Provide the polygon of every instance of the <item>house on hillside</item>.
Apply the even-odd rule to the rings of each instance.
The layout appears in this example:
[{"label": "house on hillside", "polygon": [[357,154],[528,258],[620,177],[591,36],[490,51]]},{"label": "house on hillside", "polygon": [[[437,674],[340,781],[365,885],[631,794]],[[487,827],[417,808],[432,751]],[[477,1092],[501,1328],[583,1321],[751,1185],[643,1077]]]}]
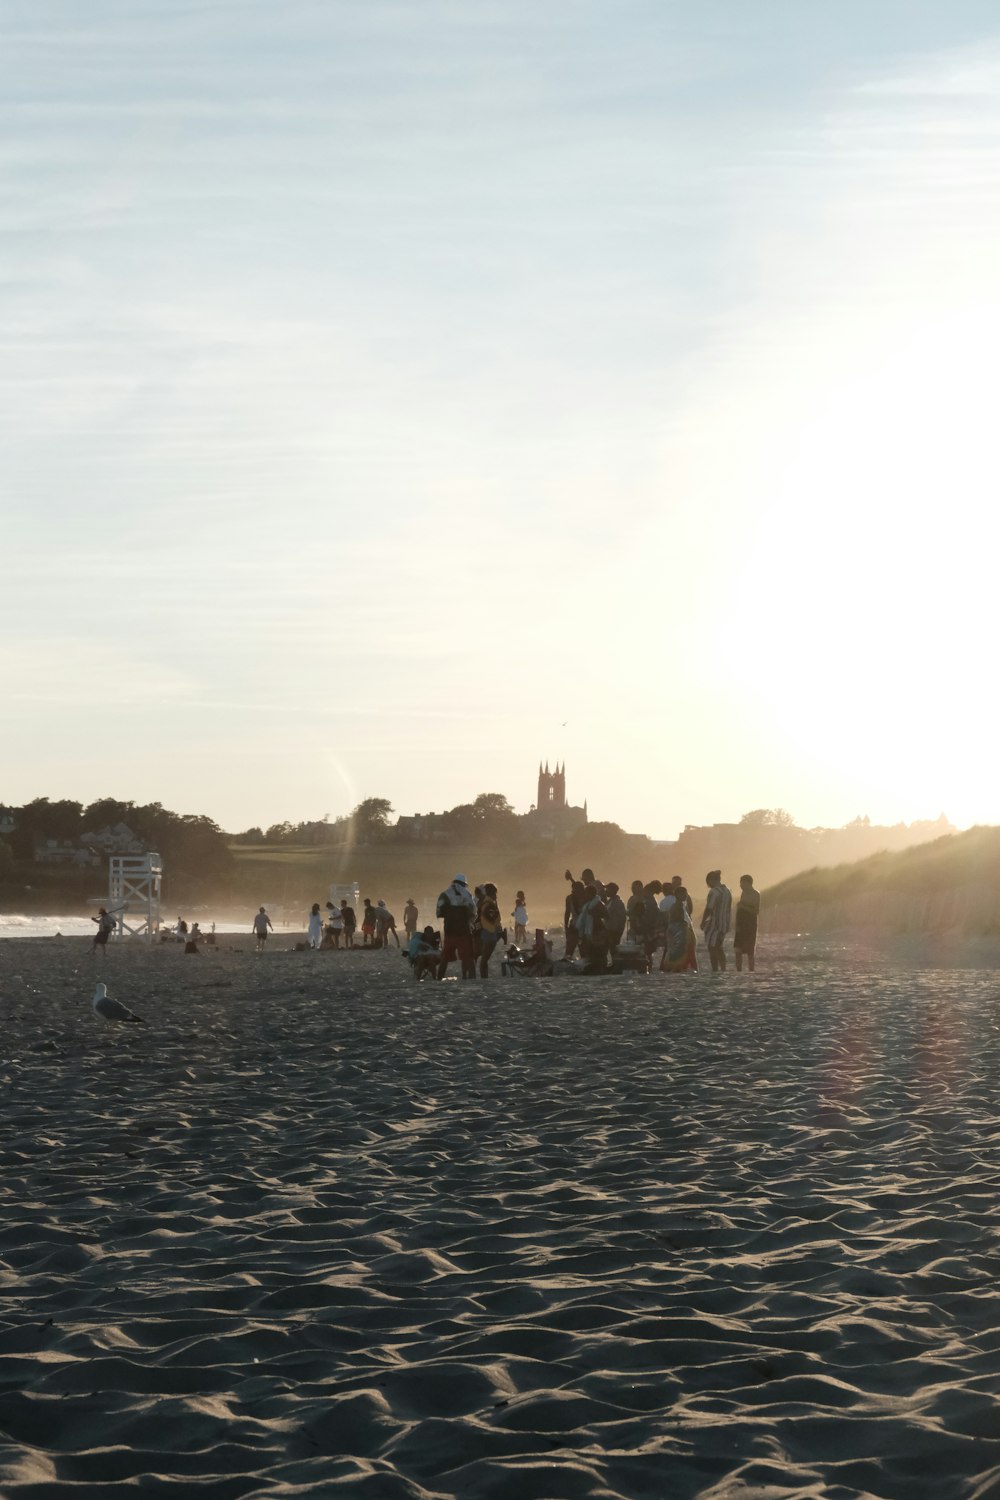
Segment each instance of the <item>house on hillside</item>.
[{"label": "house on hillside", "polygon": [[14,832],[17,826],[17,821],[13,810],[0,804],[0,837],[4,837]]},{"label": "house on hillside", "polygon": [[425,844],[430,843],[446,843],[449,837],[447,819],[443,813],[427,813],[399,817],[395,825],[395,836],[399,841]]},{"label": "house on hillside", "polygon": [[47,865],[67,865],[81,868],[99,866],[102,861],[98,854],[84,847],[74,840],[49,838],[37,838],[33,850],[33,859],[36,864]]},{"label": "house on hillside", "polygon": [[34,846],[34,862],[40,864],[61,864],[82,867],[101,866],[110,855],[146,853],[145,845],[124,822],[98,829],[84,832],[76,839],[38,838]]},{"label": "house on hillside", "polygon": [[123,821],[92,831],[85,831],[79,835],[79,843],[98,856],[133,854],[141,854],[146,852],[146,846]]}]

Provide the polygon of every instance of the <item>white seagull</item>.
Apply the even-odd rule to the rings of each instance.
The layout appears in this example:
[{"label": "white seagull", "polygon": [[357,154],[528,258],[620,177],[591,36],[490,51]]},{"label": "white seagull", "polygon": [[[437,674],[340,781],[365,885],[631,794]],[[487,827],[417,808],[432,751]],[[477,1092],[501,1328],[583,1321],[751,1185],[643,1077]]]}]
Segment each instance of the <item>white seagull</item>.
[{"label": "white seagull", "polygon": [[97,982],[91,1003],[94,1014],[105,1021],[147,1024],[144,1019],[136,1014],[121,1002],[108,996],[106,984]]}]

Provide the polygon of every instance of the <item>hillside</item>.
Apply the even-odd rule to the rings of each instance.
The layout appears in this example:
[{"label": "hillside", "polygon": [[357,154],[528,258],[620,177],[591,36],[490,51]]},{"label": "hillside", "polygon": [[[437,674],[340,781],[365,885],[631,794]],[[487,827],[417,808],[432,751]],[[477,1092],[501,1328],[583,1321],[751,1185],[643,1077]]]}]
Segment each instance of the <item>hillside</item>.
[{"label": "hillside", "polygon": [[954,931],[975,935],[1000,934],[1000,827],[984,826],[953,834],[896,853],[880,853],[863,860],[830,868],[814,868],[780,882],[764,893],[764,922],[768,932],[844,931],[886,935],[932,931]]},{"label": "hillside", "polygon": [[263,904],[283,907],[291,913],[304,914],[313,900],[325,900],[327,886],[334,882],[358,881],[364,897],[384,898],[398,916],[407,897],[413,896],[422,914],[432,917],[435,899],[457,871],[465,873],[472,884],[491,879],[498,885],[502,910],[509,913],[518,887],[526,891],[531,922],[546,925],[561,921],[566,890],[564,871],[569,866],[576,874],[587,864],[626,884],[632,878],[651,879],[664,873],[656,848],[647,838],[625,834],[609,825],[591,824],[565,841],[518,847],[502,842],[403,845],[384,843],[307,847],[233,844],[234,872],[223,896],[226,908]]}]

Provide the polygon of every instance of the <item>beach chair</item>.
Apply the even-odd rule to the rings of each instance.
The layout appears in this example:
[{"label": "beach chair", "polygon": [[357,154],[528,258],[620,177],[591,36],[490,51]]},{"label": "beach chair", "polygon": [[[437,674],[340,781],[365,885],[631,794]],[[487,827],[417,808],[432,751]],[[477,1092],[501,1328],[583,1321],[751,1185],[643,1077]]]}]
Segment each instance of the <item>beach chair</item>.
[{"label": "beach chair", "polygon": [[551,977],[553,972],[552,951],[552,943],[546,936],[544,929],[538,928],[535,932],[535,941],[533,949],[521,949],[513,945],[508,948],[505,956],[501,963],[501,974],[505,976],[534,977]]},{"label": "beach chair", "polygon": [[634,972],[646,974],[650,973],[650,963],[643,943],[624,941],[612,948],[610,956],[610,971],[615,974]]}]

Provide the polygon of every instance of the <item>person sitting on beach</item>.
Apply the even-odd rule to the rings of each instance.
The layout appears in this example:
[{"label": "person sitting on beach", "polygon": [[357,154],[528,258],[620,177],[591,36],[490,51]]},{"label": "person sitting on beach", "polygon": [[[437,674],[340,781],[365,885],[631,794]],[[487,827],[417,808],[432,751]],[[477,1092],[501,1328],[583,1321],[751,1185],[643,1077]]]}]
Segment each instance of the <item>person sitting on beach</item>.
[{"label": "person sitting on beach", "polygon": [[755,972],[755,952],[760,904],[760,893],[754,888],[752,875],[745,874],[740,877],[741,895],[736,907],[735,920],[734,951],[737,972],[742,972],[744,955],[746,958],[749,972]]},{"label": "person sitting on beach", "polygon": [[263,951],[268,937],[268,929],[273,930],[273,924],[263,905],[253,919],[252,931],[256,938],[256,951]]},{"label": "person sitting on beach", "polygon": [[357,922],[356,914],[353,907],[349,905],[345,897],[340,903],[343,922],[344,944],[346,949],[353,949]]},{"label": "person sitting on beach", "polygon": [[731,892],[722,882],[721,871],[715,870],[708,873],[706,877],[708,892],[705,909],[700,925],[704,935],[713,972],[724,972],[726,968],[724,943],[731,924],[732,902]]},{"label": "person sitting on beach", "polygon": [[505,975],[515,975],[529,977],[551,977],[554,969],[552,958],[552,944],[546,937],[544,929],[536,928],[533,948],[526,951],[513,944],[506,952],[501,964],[501,973]]},{"label": "person sitting on beach", "polygon": [[440,936],[431,926],[426,926],[421,933],[412,934],[407,945],[406,955],[411,963],[415,979],[419,982],[428,974],[433,978],[439,977],[438,971],[440,963]]},{"label": "person sitting on beach", "polygon": [[489,974],[489,962],[497,945],[506,938],[499,909],[496,885],[487,882],[481,889],[482,893],[478,900],[477,909],[477,928],[479,971],[480,977],[486,979]]},{"label": "person sitting on beach", "polygon": [[533,948],[523,957],[523,970],[525,974],[534,977],[551,977],[553,973],[552,943],[547,939],[544,928],[535,928]]},{"label": "person sitting on beach", "polygon": [[476,975],[473,946],[472,929],[476,914],[475,899],[468,889],[465,875],[457,874],[450,885],[439,895],[436,911],[437,916],[443,920],[444,936],[439,969],[439,978],[443,978],[449,962],[453,959],[460,961],[463,979],[474,979]]},{"label": "person sitting on beach", "polygon": [[419,913],[413,897],[407,899],[403,915],[405,933],[409,941],[416,934],[417,930]]},{"label": "person sitting on beach", "polygon": [[93,939],[91,953],[96,953],[100,948],[102,955],[105,950],[108,940],[115,930],[116,924],[116,919],[108,913],[102,905],[96,916],[92,916],[91,920],[97,924],[97,930]]},{"label": "person sitting on beach", "polygon": [[369,898],[363,898],[362,925],[363,947],[376,946],[376,931],[377,927],[375,911]]}]

